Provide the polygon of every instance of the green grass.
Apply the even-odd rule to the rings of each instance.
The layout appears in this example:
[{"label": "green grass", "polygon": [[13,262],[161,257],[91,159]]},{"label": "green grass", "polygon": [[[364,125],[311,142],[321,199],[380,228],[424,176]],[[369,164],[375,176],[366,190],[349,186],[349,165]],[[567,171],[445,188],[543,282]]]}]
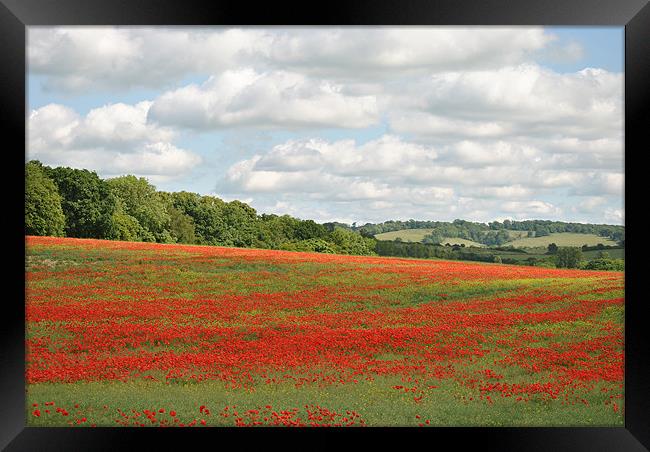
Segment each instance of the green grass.
[{"label": "green grass", "polygon": [[[420,242],[429,234],[434,230],[431,229],[406,229],[404,230],[388,232],[375,235],[376,240],[391,241],[401,238],[403,242]],[[453,245],[455,244],[459,245],[463,244],[467,247],[473,246],[474,247],[486,247],[483,244],[466,239],[445,237],[441,243],[444,245],[447,244]]]},{"label": "green grass", "polygon": [[616,241],[593,234],[565,233],[553,233],[548,236],[527,238],[523,238],[512,241],[505,244],[523,248],[526,247],[545,247],[552,243],[554,243],[559,246],[581,247],[583,245],[594,246],[599,244],[608,245],[616,245]]},{"label": "green grass", "polygon": [[[526,237],[527,231],[507,231],[511,240],[501,246],[513,246],[519,248],[546,248],[550,243],[554,243],[559,246],[565,246],[580,247],[584,245],[593,246],[600,244],[607,245],[616,245],[616,241],[593,234],[567,233],[553,233],[548,236],[540,237]],[[403,230],[388,232],[375,235],[376,240],[388,241],[392,241],[398,238],[405,242],[421,242],[425,236],[431,233],[433,229],[407,229]],[[442,244],[459,245],[463,244],[467,247],[487,247],[484,245],[473,241],[460,238],[453,238],[445,237]],[[618,253],[613,250],[609,253],[612,258],[623,258],[622,253]],[[521,256],[512,256],[516,259]],[[539,254],[531,250],[533,254]]]},{"label": "green grass", "polygon": [[445,237],[441,243],[444,245],[448,244],[451,245],[465,245],[465,247],[486,247],[486,245],[470,240],[459,238],[455,238]]},{"label": "green grass", "polygon": [[[84,415],[98,426],[117,426],[116,419],[123,419],[117,409],[127,407],[136,411],[165,409],[165,413],[157,413],[156,419],[171,421],[170,410],[174,410],[182,423],[205,419],[207,426],[234,426],[233,416],[224,417],[222,407],[235,405],[239,415],[247,419],[245,412],[254,408],[264,412],[267,404],[275,411],[298,409],[297,416],[306,418],[305,405],[312,405],[316,399],[321,407],[344,414],[352,410],[360,413],[367,426],[416,426],[428,419],[431,426],[617,426],[621,418],[603,403],[609,394],[595,391],[583,394],[593,408],[587,414],[581,405],[562,405],[561,400],[532,400],[528,402],[511,403],[513,399],[492,395],[492,403],[480,398],[479,390],[471,392],[450,380],[432,380],[424,384],[438,387],[424,390],[421,402],[413,403],[414,393],[393,389],[396,385],[413,386],[398,377],[387,376],[376,378],[373,382],[361,381],[355,384],[321,386],[316,384],[297,387],[290,382],[267,385],[258,385],[254,391],[234,390],[227,388],[223,383],[212,381],[199,384],[166,384],[138,381],[123,383],[106,383],[42,384],[30,385],[27,395],[29,402],[38,403],[42,414],[37,418],[33,416],[31,403],[26,408],[26,418],[29,426],[60,426],[63,422],[72,422]],[[129,423],[144,421],[149,427],[153,424],[143,416],[137,416],[128,409]],[[70,414],[65,418],[55,411],[56,407],[64,407]],[[204,405],[212,411],[207,416],[200,413],[199,406]],[[44,402],[55,401],[56,406],[44,407]],[[51,413],[45,415],[44,408],[51,408]]]},{"label": "green grass", "polygon": [[392,241],[401,238],[405,242],[421,242],[427,234],[428,235],[434,230],[429,228],[430,229],[403,229],[405,230],[387,232],[375,235],[376,240],[388,241]]}]

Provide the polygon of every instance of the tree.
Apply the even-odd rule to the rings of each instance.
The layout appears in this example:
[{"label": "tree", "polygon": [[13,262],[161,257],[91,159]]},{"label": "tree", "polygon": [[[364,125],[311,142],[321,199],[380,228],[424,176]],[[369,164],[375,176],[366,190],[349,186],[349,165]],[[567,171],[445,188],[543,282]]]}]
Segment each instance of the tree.
[{"label": "tree", "polygon": [[500,264],[502,263],[502,259],[501,256],[497,255],[495,255],[493,260],[495,264],[496,263]]},{"label": "tree", "polygon": [[111,227],[107,238],[114,240],[133,241],[141,241],[145,240],[146,232],[139,223],[137,219],[125,212],[124,202],[121,199],[117,198],[115,208],[111,217]]},{"label": "tree", "polygon": [[172,206],[168,206],[167,210],[170,216],[170,233],[176,242],[188,244],[196,243],[197,237],[196,239],[194,223],[191,217],[185,214]]},{"label": "tree", "polygon": [[424,240],[423,238],[423,243],[438,244],[442,243],[444,239],[443,235],[439,232],[439,231],[435,230],[430,234],[425,236]]},{"label": "tree", "polygon": [[45,173],[43,167],[39,161],[33,161],[26,164],[25,169],[25,233],[28,235],[51,236],[64,236],[65,217],[61,205],[61,199],[56,186],[52,180]]},{"label": "tree", "polygon": [[556,257],[556,266],[560,268],[578,268],[582,259],[582,251],[580,248],[572,247],[562,247],[557,250]]},{"label": "tree", "polygon": [[310,239],[304,240],[298,242],[286,243],[282,245],[281,249],[293,251],[301,251],[325,253],[332,254],[340,252],[339,248],[334,244],[330,242],[323,239],[317,238]]},{"label": "tree", "polygon": [[584,269],[591,270],[625,271],[625,261],[622,259],[597,258],[588,262],[584,267]]},{"label": "tree", "polygon": [[122,201],[125,213],[136,219],[142,228],[141,234],[142,240],[146,241],[166,243],[174,241],[169,231],[170,225],[170,217],[167,211],[163,198],[145,178],[137,178],[131,175],[106,180],[112,193]]},{"label": "tree", "polygon": [[558,250],[558,246],[554,243],[550,243],[547,248],[547,254],[556,254]]},{"label": "tree", "polygon": [[535,235],[536,237],[549,236],[550,234],[548,228],[545,226],[538,226],[536,230],[535,231]]},{"label": "tree", "polygon": [[59,167],[53,168],[45,167],[44,171],[55,183],[62,198],[61,205],[66,219],[65,230],[67,236],[83,238],[108,238],[111,222],[111,217],[115,208],[115,198],[111,196],[109,187],[96,173],[83,169],[75,169],[67,167]]},{"label": "tree", "polygon": [[[312,238],[323,238],[327,236],[328,231],[324,226],[317,223],[312,220],[303,220],[299,222],[296,228],[296,238],[300,240],[304,240]],[[344,229],[336,227],[335,230],[339,229],[344,230]]]},{"label": "tree", "polygon": [[365,238],[359,234],[340,228],[336,228],[330,235],[330,240],[337,245],[341,253],[345,254],[366,255],[374,255],[375,243],[377,242],[373,239]]}]

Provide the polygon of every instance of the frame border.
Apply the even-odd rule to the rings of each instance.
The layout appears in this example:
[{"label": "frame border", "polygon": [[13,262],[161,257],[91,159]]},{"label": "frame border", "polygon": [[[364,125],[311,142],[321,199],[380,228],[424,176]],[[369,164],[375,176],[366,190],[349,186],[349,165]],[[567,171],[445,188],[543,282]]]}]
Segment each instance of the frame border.
[{"label": "frame border", "polygon": [[[26,137],[26,27],[42,25],[402,25],[579,25],[625,26],[625,200],[642,191],[639,174],[642,169],[640,155],[647,147],[647,129],[650,124],[650,6],[647,0],[557,0],[535,1],[483,0],[479,2],[444,0],[435,3],[425,0],[358,0],[354,1],[332,0],[317,6],[304,3],[269,3],[253,8],[243,2],[187,0],[182,3],[172,0],[114,0],[110,2],[83,0],[0,0],[0,121],[18,146],[24,149]],[[628,246],[625,251],[629,269],[625,273],[626,304],[625,335],[625,427],[462,428],[412,429],[387,428],[369,429],[373,433],[408,432],[410,439],[435,440],[448,439],[457,447],[477,446],[489,450],[581,451],[650,450],[650,385],[649,330],[644,319],[640,278],[640,252]],[[111,428],[90,429],[36,428],[25,427],[24,336],[24,278],[20,266],[9,266],[7,279],[13,282],[8,309],[4,309],[0,351],[2,400],[0,404],[0,447],[10,450],[113,450],[142,441],[150,447],[159,444],[168,447],[175,443],[182,447],[199,438],[215,440],[214,432],[226,433],[240,445],[250,440],[249,430],[219,429],[174,429],[174,434],[155,429]],[[16,220],[9,227],[11,253],[24,257],[24,204],[18,195],[8,202]],[[625,223],[628,234],[641,237],[640,216],[628,208]],[[280,440],[297,441],[295,429],[288,437],[287,429],[256,429]],[[329,437],[335,442],[352,437],[365,441],[371,437],[356,430],[343,434],[336,430]],[[24,160],[12,148],[10,154],[12,172],[20,181]],[[297,435],[312,443],[315,433],[300,430]],[[15,183],[4,182],[7,193],[15,191]]]}]

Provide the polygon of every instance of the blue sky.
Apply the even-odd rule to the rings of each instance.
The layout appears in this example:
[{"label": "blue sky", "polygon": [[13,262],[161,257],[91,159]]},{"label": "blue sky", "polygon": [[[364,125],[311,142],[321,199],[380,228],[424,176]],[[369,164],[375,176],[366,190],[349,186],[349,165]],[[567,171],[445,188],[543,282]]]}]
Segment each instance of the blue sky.
[{"label": "blue sky", "polygon": [[130,173],[146,177],[161,190],[184,190],[246,201],[261,212],[285,213],[321,221],[383,221],[391,219],[476,220],[543,218],[617,224],[623,222],[622,114],[624,31],[622,27],[473,28],[441,27],[340,29],[326,28],[215,29],[78,27],[62,28],[30,27],[28,34],[28,108],[30,112],[27,158],[37,158],[47,164],[86,167],[107,178]]}]

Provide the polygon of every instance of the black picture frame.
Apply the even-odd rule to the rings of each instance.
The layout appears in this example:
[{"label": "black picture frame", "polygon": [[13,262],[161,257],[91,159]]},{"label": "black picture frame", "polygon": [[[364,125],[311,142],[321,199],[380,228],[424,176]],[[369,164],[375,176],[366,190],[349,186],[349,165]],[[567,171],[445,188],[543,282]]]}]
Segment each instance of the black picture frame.
[{"label": "black picture frame", "polygon": [[[643,199],[637,206],[629,201],[635,193],[643,193],[643,154],[647,152],[646,133],[650,123],[650,6],[646,0],[527,0],[523,1],[493,0],[468,1],[388,0],[337,0],[314,4],[308,2],[251,4],[239,1],[159,0],[0,0],[0,123],[13,146],[5,146],[5,158],[9,158],[9,172],[22,181],[24,160],[17,151],[25,145],[26,95],[25,27],[35,25],[559,25],[625,26],[625,188],[627,241],[625,285],[626,307],[625,332],[625,427],[617,428],[443,428],[419,430],[406,429],[410,440],[426,440],[427,448],[438,447],[447,439],[455,449],[471,446],[486,450],[507,450],[638,451],[650,449],[650,390],[648,320],[644,315],[642,251],[634,249],[638,237],[642,237],[640,214]],[[213,448],[222,446],[224,429],[149,429],[114,428],[82,429],[25,427],[24,334],[24,276],[19,261],[25,252],[23,199],[16,188],[21,183],[5,176],[3,180],[6,195],[5,246],[17,260],[6,260],[4,300],[1,336],[2,398],[0,402],[0,447],[12,450],[122,450],[144,440],[148,450],[167,449],[175,443],[188,448],[188,441],[206,440],[215,441]],[[254,436],[248,431],[225,429],[240,448],[262,431],[289,447],[301,447],[313,441],[315,433],[285,429],[256,429]],[[401,429],[356,429],[343,435],[336,430],[327,435],[320,434],[318,441],[347,441],[351,436],[366,441],[377,437],[376,433],[397,432]]]}]

